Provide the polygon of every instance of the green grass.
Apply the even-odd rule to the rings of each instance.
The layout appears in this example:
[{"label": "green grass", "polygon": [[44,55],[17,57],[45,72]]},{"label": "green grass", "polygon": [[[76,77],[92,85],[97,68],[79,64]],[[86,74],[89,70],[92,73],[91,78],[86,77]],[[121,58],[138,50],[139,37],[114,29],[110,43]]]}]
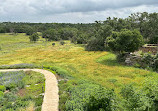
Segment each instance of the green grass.
[{"label": "green grass", "polygon": [[[84,52],[84,48],[80,45],[76,45],[72,44],[68,41],[64,41],[67,43],[64,45],[60,45],[60,43],[55,41],[56,45],[52,47],[52,42],[47,42],[47,46],[44,46],[44,42],[40,41],[34,44],[29,42],[28,36],[25,36],[25,34],[19,34],[15,36],[13,35],[5,34],[1,34],[0,39],[3,38],[0,43],[7,43],[8,39],[10,41],[9,46],[10,44],[11,49],[5,48],[2,47],[2,51],[0,53],[3,53],[3,54],[0,55],[0,65],[4,65],[5,64],[9,65],[12,64],[27,63],[39,65],[50,66],[55,66],[65,70],[69,73],[72,77],[77,78],[90,80],[105,87],[113,88],[118,90],[120,86],[133,82],[137,84],[137,85],[141,85],[147,76],[153,75],[158,73],[147,71],[145,70],[132,67],[128,67],[120,65],[116,62],[116,58],[114,54],[107,52],[99,52],[101,51],[96,52],[90,51],[91,52],[85,51]],[[112,79],[115,79],[115,82],[111,82]],[[9,38],[5,39],[6,35]],[[15,44],[19,44],[19,47],[18,45],[16,46]],[[4,54],[3,51],[4,52],[9,52]],[[8,45],[4,45],[4,47],[6,46]]]},{"label": "green grass", "polygon": [[[65,77],[70,79],[69,81],[65,80],[59,82],[60,105],[60,109],[66,109],[65,103],[71,99],[73,101],[72,97],[77,95],[69,89],[75,88],[77,86],[79,88],[75,90],[80,90],[80,84],[84,86],[85,85],[81,81],[86,81],[86,84],[91,84],[98,85],[105,88],[113,89],[120,98],[120,92],[123,86],[127,84],[132,84],[139,89],[143,87],[146,81],[150,78],[154,78],[154,81],[158,79],[157,73],[155,72],[145,70],[121,65],[116,61],[116,55],[109,52],[105,52],[96,51],[98,52],[90,51],[91,52],[85,51],[83,45],[75,45],[70,43],[70,41],[65,41],[66,45],[60,45],[60,42],[55,42],[56,44],[55,46],[51,46],[53,42],[44,42],[40,41],[36,43],[30,43],[28,37],[24,34],[19,34],[15,36],[8,34],[1,34],[0,36],[2,51],[0,51],[0,65],[10,65],[23,63],[34,64],[38,66],[44,66],[44,68],[48,69],[54,73],[56,73],[65,78]],[[35,94],[42,93],[42,89],[43,85],[38,82],[38,85],[29,85],[31,86],[25,89],[31,94]],[[33,80],[28,77],[26,80],[28,85],[35,82],[40,80]],[[41,102],[40,98],[37,98],[37,101]],[[70,91],[74,94],[70,96]],[[88,89],[84,88],[89,92],[90,88]],[[87,93],[83,91],[82,94]],[[81,99],[83,98],[78,98]]]},{"label": "green grass", "polygon": [[41,38],[40,41],[34,44],[35,43],[30,43],[29,36],[25,36],[27,35],[23,33],[19,34],[15,34],[15,35],[7,33],[5,34],[0,33],[0,45],[1,49],[0,53],[1,55],[4,54],[11,53],[19,50],[25,48],[38,46],[41,47],[46,45],[44,41],[45,40]]}]

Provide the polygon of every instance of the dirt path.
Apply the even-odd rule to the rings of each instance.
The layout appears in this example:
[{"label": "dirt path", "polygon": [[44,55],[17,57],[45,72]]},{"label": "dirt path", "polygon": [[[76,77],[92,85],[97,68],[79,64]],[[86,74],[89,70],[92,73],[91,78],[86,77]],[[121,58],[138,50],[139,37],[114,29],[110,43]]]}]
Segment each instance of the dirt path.
[{"label": "dirt path", "polygon": [[0,70],[0,72],[15,71],[21,71],[19,70],[27,71],[29,70],[42,73],[43,74],[44,74],[46,80],[45,83],[45,91],[44,98],[42,106],[42,111],[58,111],[58,104],[59,100],[58,89],[58,85],[55,75],[49,71],[41,69],[3,69],[5,70]]}]

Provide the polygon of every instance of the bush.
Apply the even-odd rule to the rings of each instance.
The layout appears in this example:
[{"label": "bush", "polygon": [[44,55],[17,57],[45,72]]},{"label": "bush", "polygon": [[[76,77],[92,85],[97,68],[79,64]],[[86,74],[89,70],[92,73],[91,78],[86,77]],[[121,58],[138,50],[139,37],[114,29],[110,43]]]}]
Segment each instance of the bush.
[{"label": "bush", "polygon": [[150,104],[149,111],[158,111],[158,80],[153,77],[148,78],[144,83],[144,85],[142,91],[142,92],[146,94],[146,95],[150,100]]},{"label": "bush", "polygon": [[41,66],[38,66],[33,64],[21,63],[23,64],[19,64],[9,65],[4,65],[0,66],[0,69],[17,69],[30,68],[41,68]]},{"label": "bush", "polygon": [[6,89],[9,90],[11,90],[17,87],[18,86],[14,83],[10,83],[6,85]]},{"label": "bush", "polygon": [[0,86],[0,91],[4,92],[6,90],[5,86],[1,85]]},{"label": "bush", "polygon": [[85,48],[86,51],[104,51],[105,49],[104,40],[103,39],[95,38],[97,37],[92,37],[90,41],[89,40]]},{"label": "bush", "polygon": [[60,41],[60,44],[63,45],[66,43],[64,41]]},{"label": "bush", "polygon": [[116,58],[118,62],[125,62],[126,58],[128,54],[126,53],[120,53],[122,54],[117,54]]},{"label": "bush", "polygon": [[158,54],[155,55],[155,56],[151,54],[147,53],[145,54],[144,54],[140,63],[141,67],[143,68],[152,69],[153,71],[157,71],[158,73]]},{"label": "bush", "polygon": [[52,46],[55,46],[55,43],[52,43]]},{"label": "bush", "polygon": [[25,87],[25,83],[23,81],[19,81],[17,84],[17,86],[20,90],[21,89]]},{"label": "bush", "polygon": [[122,89],[120,93],[122,96],[124,100],[124,105],[122,106],[124,106],[126,110],[131,111],[135,111],[133,110],[140,111],[144,111],[150,107],[150,102],[149,98],[145,96],[146,95],[141,92],[138,92],[137,89],[136,89],[131,85],[125,85]]},{"label": "bush", "polygon": [[153,70],[158,72],[158,53],[157,53],[154,58],[152,65]]},{"label": "bush", "polygon": [[116,53],[133,52],[143,45],[143,38],[139,31],[135,30],[131,31],[131,30],[124,29],[126,30],[121,30],[121,32],[113,32],[111,36],[106,39],[106,43],[109,48],[110,46],[110,49]]},{"label": "bush", "polygon": [[31,42],[35,42],[38,41],[39,37],[38,33],[33,33],[29,38]]},{"label": "bush", "polygon": [[144,54],[142,58],[142,62],[144,65],[142,66],[146,67],[150,67],[154,59],[152,55],[148,53],[146,54]]},{"label": "bush", "polygon": [[107,90],[103,88],[98,85],[97,85],[90,83],[84,83],[73,87],[70,87],[69,91],[71,96],[70,97],[69,101],[68,99],[67,101],[65,105],[66,105],[66,110],[69,111],[75,111],[73,110],[80,111],[108,111],[117,110],[117,104],[115,100],[115,96],[113,91],[111,90]]},{"label": "bush", "polygon": [[69,72],[64,69],[54,66],[51,67],[47,66],[49,67],[45,66],[43,67],[46,68],[56,72],[56,74],[57,74],[62,77],[65,78],[70,78],[71,77],[69,73],[67,73]]},{"label": "bush", "polygon": [[43,102],[43,96],[38,96],[40,97],[35,98],[35,106],[38,107],[36,106],[41,106]]},{"label": "bush", "polygon": [[42,33],[42,37],[49,41],[58,41],[60,38],[57,30],[53,29],[49,29],[43,32]]},{"label": "bush", "polygon": [[4,95],[4,94],[1,90],[0,92],[0,97],[1,99]]}]

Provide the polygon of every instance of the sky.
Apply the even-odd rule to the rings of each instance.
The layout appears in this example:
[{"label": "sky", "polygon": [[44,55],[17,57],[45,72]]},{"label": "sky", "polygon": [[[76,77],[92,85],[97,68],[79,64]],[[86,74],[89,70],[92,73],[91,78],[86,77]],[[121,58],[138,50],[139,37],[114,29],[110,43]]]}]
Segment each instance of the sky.
[{"label": "sky", "polygon": [[54,22],[59,23],[92,23],[97,20],[98,21],[102,21],[106,20],[107,17],[115,17],[124,18],[129,17],[131,13],[142,12],[150,12],[148,13],[158,12],[158,0],[0,0],[0,22],[31,22],[40,23],[38,22],[45,23],[50,23]]}]

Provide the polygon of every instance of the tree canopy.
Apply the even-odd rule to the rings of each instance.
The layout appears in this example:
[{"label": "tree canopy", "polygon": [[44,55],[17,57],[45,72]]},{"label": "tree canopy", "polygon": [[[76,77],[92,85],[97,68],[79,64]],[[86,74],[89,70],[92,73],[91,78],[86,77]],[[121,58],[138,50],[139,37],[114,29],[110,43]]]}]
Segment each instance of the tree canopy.
[{"label": "tree canopy", "polygon": [[131,30],[124,29],[126,30],[122,30],[119,32],[113,32],[112,35],[107,38],[106,41],[107,46],[110,47],[111,50],[117,53],[131,52],[135,52],[133,51],[138,50],[139,47],[143,45],[143,38],[139,31],[135,30],[131,31]]}]

